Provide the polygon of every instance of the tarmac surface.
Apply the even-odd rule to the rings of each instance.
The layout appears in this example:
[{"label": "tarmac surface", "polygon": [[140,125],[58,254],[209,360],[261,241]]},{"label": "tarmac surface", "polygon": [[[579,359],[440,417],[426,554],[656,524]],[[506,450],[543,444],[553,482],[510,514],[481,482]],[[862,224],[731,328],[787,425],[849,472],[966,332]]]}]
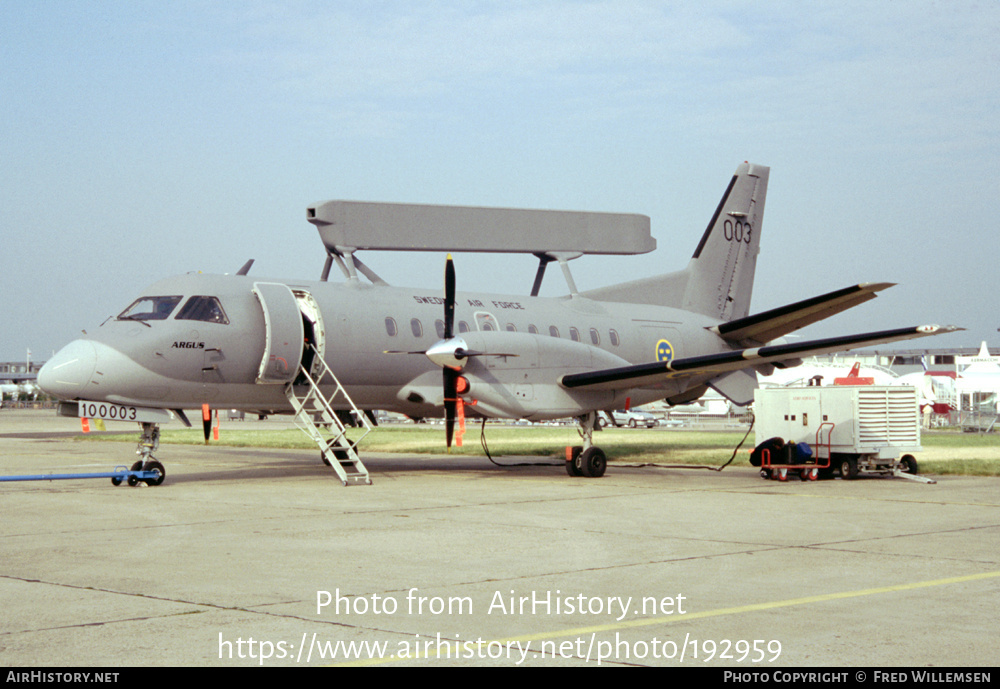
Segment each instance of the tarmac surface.
[{"label": "tarmac surface", "polygon": [[[934,486],[886,478],[778,483],[743,467],[716,472],[610,466],[603,479],[570,478],[561,466],[496,467],[483,458],[362,456],[373,477],[373,486],[344,488],[315,452],[162,445],[155,456],[166,465],[167,478],[161,487],[113,487],[108,479],[0,483],[0,600],[0,664],[7,666],[277,666],[341,664],[483,666],[724,666],[737,668],[995,666],[1000,604],[1000,479],[944,476]],[[132,444],[74,442],[80,423],[45,411],[0,411],[0,475],[109,471],[135,461]],[[536,458],[499,458],[499,463],[547,462]]]}]

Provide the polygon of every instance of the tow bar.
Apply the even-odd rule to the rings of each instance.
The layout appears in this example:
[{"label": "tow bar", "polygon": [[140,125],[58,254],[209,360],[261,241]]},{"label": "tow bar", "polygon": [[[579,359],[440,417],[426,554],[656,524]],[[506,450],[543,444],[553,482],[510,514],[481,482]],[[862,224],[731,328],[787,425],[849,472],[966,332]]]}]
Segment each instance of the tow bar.
[{"label": "tow bar", "polygon": [[47,474],[4,476],[0,476],[0,482],[27,481],[41,481],[110,478],[113,485],[117,486],[126,481],[131,486],[136,486],[139,482],[143,482],[150,486],[159,486],[165,478],[165,471],[161,463],[154,460],[144,464],[137,462],[131,469],[124,466],[118,466],[111,472],[63,474]]}]

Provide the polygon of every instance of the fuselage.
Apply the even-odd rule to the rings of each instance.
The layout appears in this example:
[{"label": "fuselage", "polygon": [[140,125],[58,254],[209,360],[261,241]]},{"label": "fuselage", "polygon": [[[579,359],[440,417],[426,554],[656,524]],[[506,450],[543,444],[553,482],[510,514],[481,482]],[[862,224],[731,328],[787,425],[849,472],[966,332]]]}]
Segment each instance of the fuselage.
[{"label": "fuselage", "polygon": [[[192,409],[202,405],[262,412],[291,411],[285,389],[308,350],[295,340],[303,337],[316,348],[358,408],[396,411],[415,416],[441,415],[441,369],[425,356],[385,352],[424,352],[443,337],[443,300],[440,291],[352,282],[337,283],[191,273],[158,281],[145,290],[136,304],[162,313],[128,311],[108,320],[87,339],[75,340],[54,356],[39,373],[39,385],[47,392],[66,400],[86,400],[169,409]],[[676,396],[704,381],[689,378],[676,382],[666,379],[654,386],[621,390],[566,390],[559,385],[561,375],[730,349],[728,345],[707,329],[719,322],[706,316],[667,307],[596,301],[580,297],[550,298],[459,292],[456,299],[455,334],[494,352],[517,352],[519,356],[492,356],[470,359],[463,372],[473,383],[466,399],[481,415],[537,419],[575,415],[586,409],[609,409]],[[265,287],[291,290],[293,306],[261,297]],[[281,326],[301,319],[304,331]],[[287,369],[290,378],[284,381],[279,372]]]}]

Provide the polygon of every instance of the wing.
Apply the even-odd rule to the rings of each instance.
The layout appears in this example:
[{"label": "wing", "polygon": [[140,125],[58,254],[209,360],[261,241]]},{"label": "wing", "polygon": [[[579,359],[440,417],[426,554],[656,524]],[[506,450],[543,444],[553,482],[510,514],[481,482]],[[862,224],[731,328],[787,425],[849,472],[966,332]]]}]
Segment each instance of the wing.
[{"label": "wing", "polygon": [[618,389],[637,387],[679,377],[706,376],[722,376],[741,369],[782,362],[807,356],[814,356],[849,350],[855,348],[953,332],[963,328],[928,325],[922,326],[795,343],[744,349],[677,359],[667,362],[658,362],[566,375],[559,382],[565,388]]},{"label": "wing", "polygon": [[754,343],[762,344],[875,298],[875,293],[892,286],[894,283],[864,283],[743,318],[721,324],[711,329],[728,342],[746,345]]}]

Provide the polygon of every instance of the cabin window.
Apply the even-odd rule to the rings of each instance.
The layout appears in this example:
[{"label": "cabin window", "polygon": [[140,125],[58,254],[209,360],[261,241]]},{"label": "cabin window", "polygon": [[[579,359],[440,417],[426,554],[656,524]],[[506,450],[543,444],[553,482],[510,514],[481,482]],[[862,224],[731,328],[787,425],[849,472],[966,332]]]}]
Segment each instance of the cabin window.
[{"label": "cabin window", "polygon": [[537,326],[531,323],[528,327],[528,332],[532,334],[539,334],[539,332]]},{"label": "cabin window", "polygon": [[218,299],[210,296],[192,296],[184,305],[176,315],[175,320],[190,320],[221,324],[229,324],[229,321]]},{"label": "cabin window", "polygon": [[468,323],[464,321],[459,321],[459,332],[462,333],[466,333],[470,331],[470,329]]},{"label": "cabin window", "polygon": [[392,317],[385,317],[385,326],[387,334],[391,337],[395,337],[397,335],[398,331],[397,325],[395,321]]},{"label": "cabin window", "polygon": [[423,327],[421,321],[414,317],[411,321],[411,330],[413,335],[418,338],[422,337],[423,333]]},{"label": "cabin window", "polygon": [[578,342],[580,341],[580,335],[579,330],[575,327],[571,327],[569,333],[570,331],[570,336],[571,340]]},{"label": "cabin window", "polygon": [[550,336],[557,338],[560,337],[559,331],[557,327],[553,325],[549,327],[549,332]]},{"label": "cabin window", "polygon": [[141,297],[131,304],[127,309],[117,316],[117,320],[136,320],[143,321],[167,319],[182,298],[181,296],[156,296],[154,297]]},{"label": "cabin window", "polygon": [[506,330],[509,332],[517,332],[517,328],[516,327],[513,323],[508,323],[506,326]]},{"label": "cabin window", "polygon": [[609,332],[609,338],[612,345],[616,347],[619,346],[620,342],[619,336],[616,330],[612,329]]},{"label": "cabin window", "polygon": [[435,322],[435,328],[439,339],[445,339],[445,325],[443,320],[437,319]]},{"label": "cabin window", "polygon": [[595,345],[600,345],[600,336],[598,331],[596,328],[592,328],[589,330],[592,342]]}]

